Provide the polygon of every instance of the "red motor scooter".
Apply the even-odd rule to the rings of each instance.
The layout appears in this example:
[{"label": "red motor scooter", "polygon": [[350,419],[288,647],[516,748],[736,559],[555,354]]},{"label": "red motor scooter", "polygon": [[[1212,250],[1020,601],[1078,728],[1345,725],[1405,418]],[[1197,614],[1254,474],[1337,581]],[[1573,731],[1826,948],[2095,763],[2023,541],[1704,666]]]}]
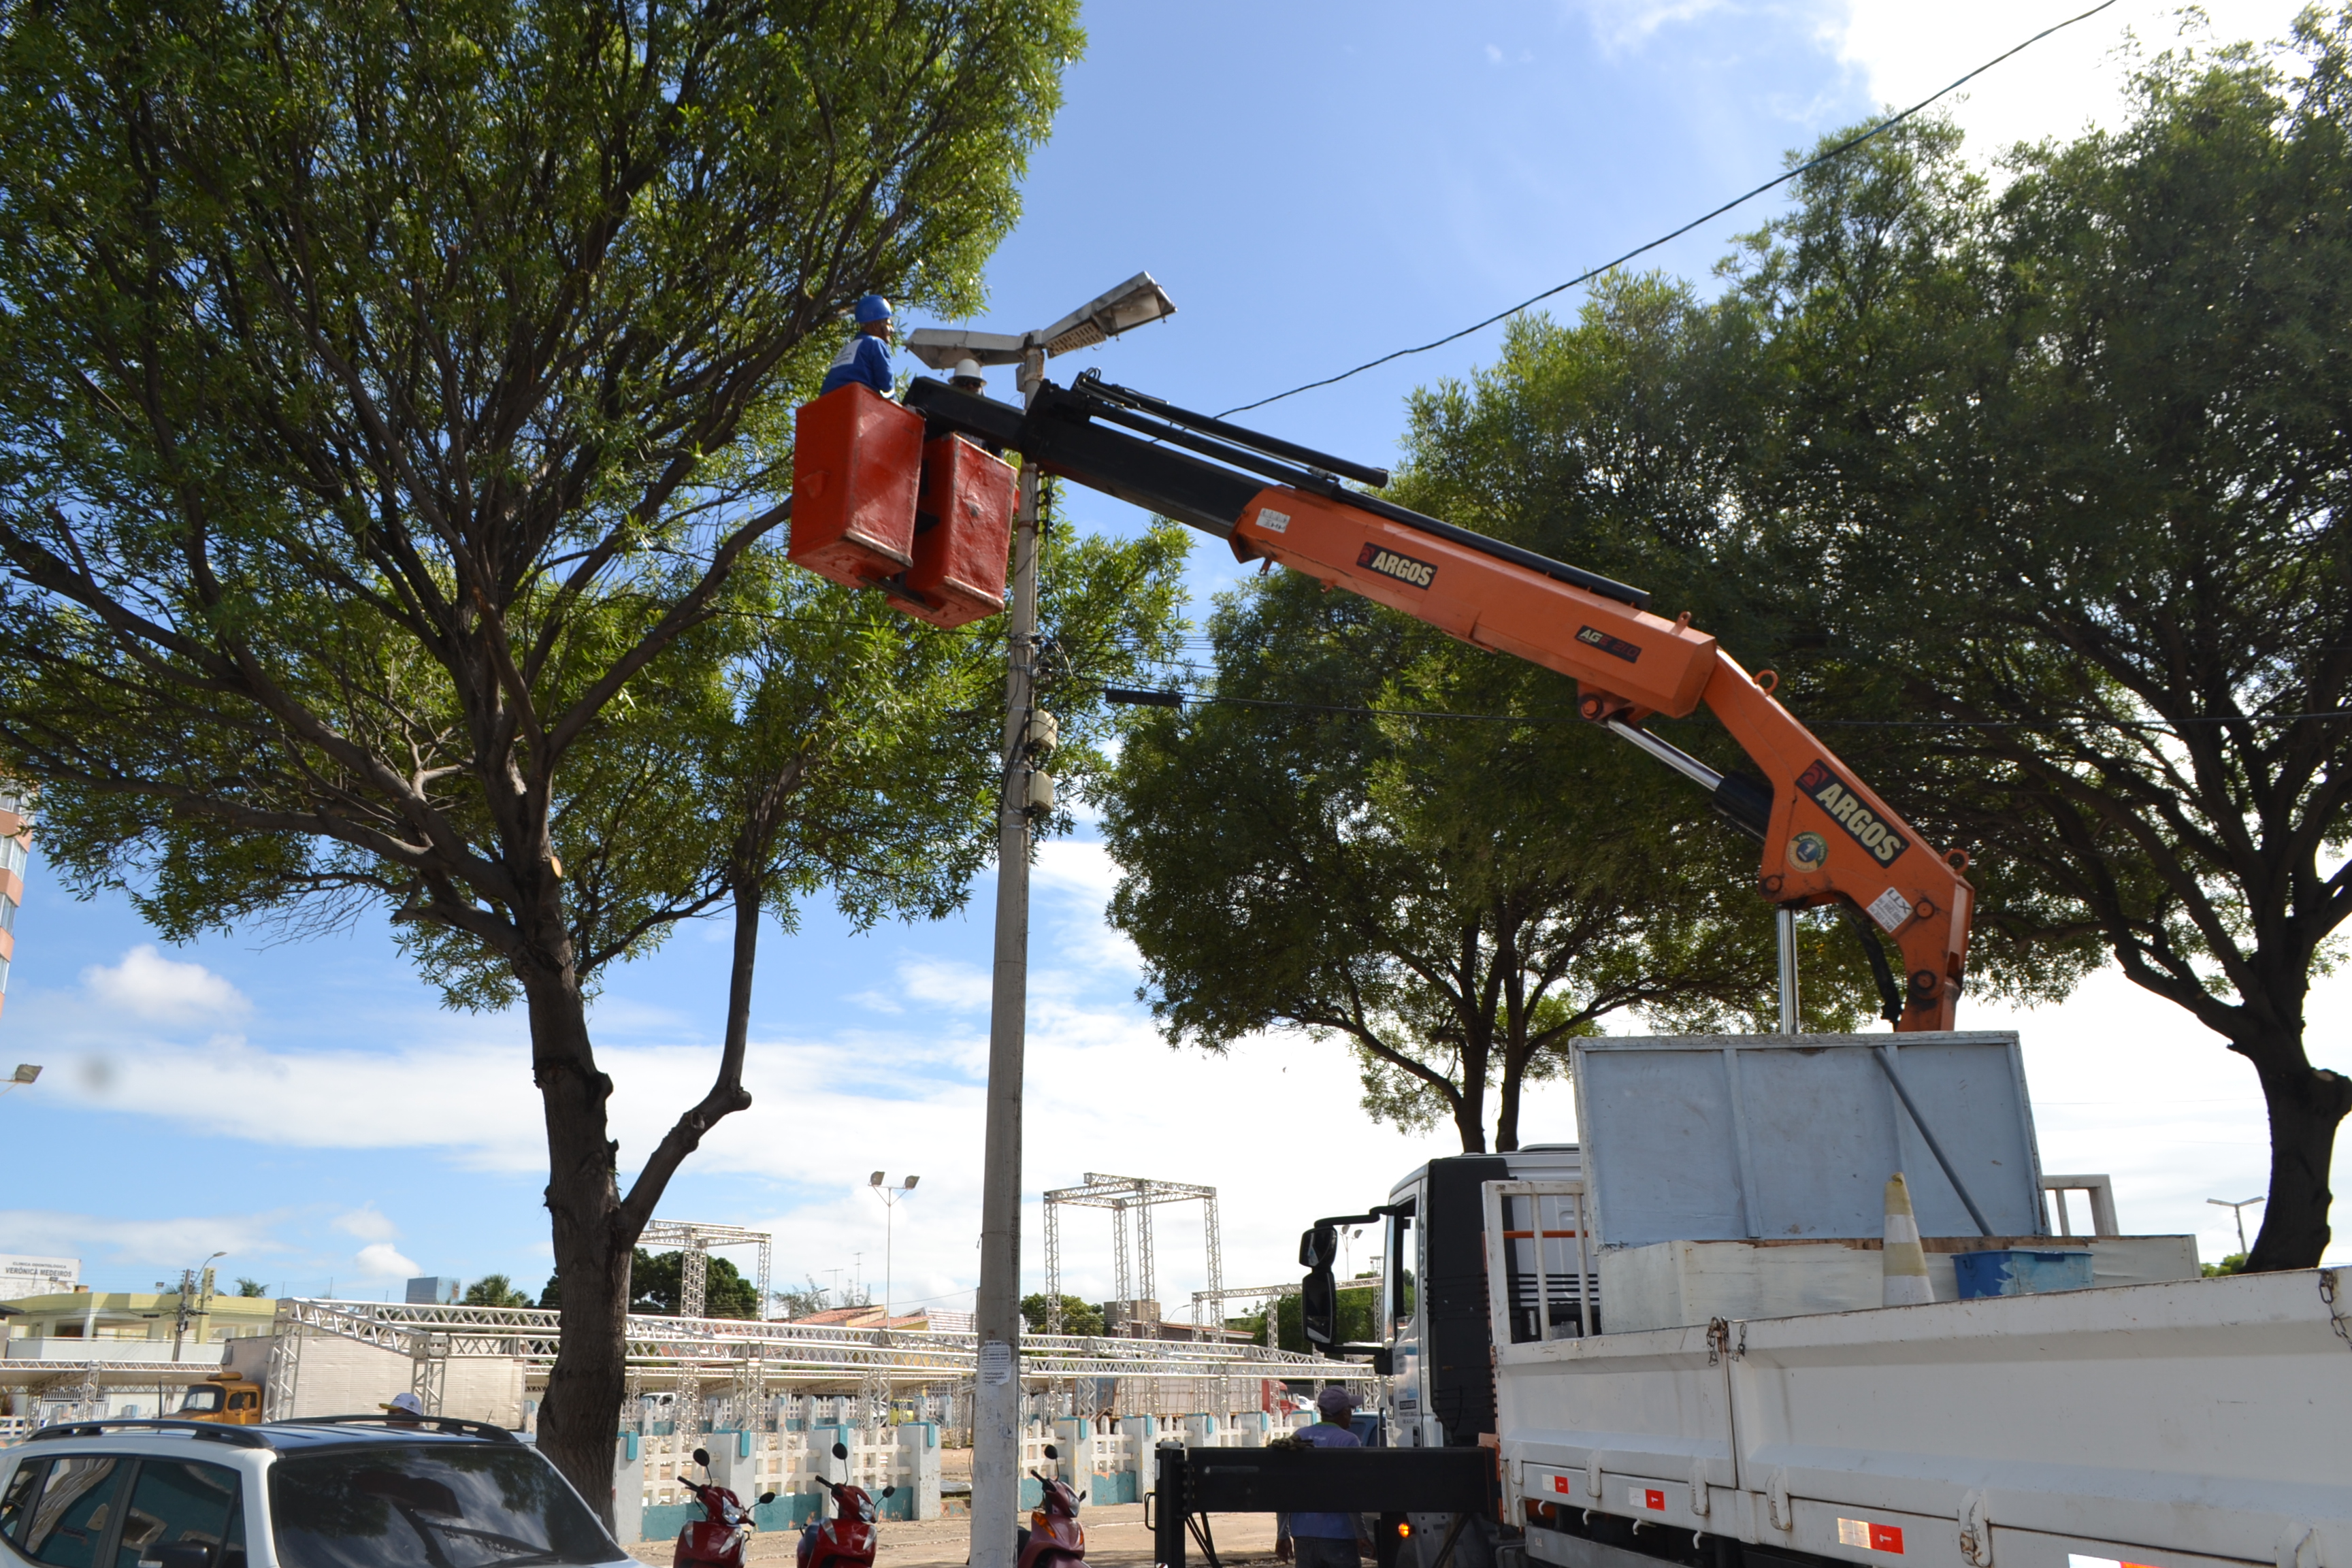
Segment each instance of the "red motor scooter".
[{"label": "red motor scooter", "polygon": [[[836,1509],[832,1520],[813,1520],[801,1537],[796,1556],[797,1568],[872,1568],[877,1546],[875,1523],[877,1514],[875,1499],[855,1485],[819,1480],[817,1485],[830,1491]],[[848,1458],[846,1446],[836,1441],[832,1451],[835,1459]],[[885,1500],[895,1494],[895,1486],[886,1486],[879,1497]]]},{"label": "red motor scooter", "polygon": [[[1032,1511],[1030,1526],[1021,1544],[1017,1568],[1087,1568],[1084,1558],[1085,1537],[1076,1519],[1078,1504],[1087,1494],[1074,1493],[1067,1484],[1033,1470],[1032,1475],[1041,1482],[1042,1494],[1039,1507]],[[1058,1460],[1058,1449],[1049,1443],[1043,1451],[1046,1459]]]},{"label": "red motor scooter", "polygon": [[[699,1447],[692,1454],[695,1464],[704,1469],[705,1480],[698,1485],[681,1473],[677,1479],[689,1490],[704,1510],[705,1519],[684,1525],[677,1539],[674,1554],[674,1568],[686,1568],[697,1564],[709,1568],[744,1568],[749,1540],[755,1528],[750,1511],[730,1489],[709,1483],[709,1455]],[[775,1492],[763,1493],[757,1500],[763,1504],[774,1500]]]}]

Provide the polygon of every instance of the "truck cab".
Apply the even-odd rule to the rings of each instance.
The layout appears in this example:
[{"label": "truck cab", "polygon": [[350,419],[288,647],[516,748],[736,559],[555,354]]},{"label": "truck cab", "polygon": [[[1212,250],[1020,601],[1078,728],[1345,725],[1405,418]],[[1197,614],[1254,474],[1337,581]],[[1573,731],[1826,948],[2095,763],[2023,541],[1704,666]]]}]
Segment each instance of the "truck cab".
[{"label": "truck cab", "polygon": [[182,1419],[237,1426],[258,1426],[262,1419],[260,1387],[235,1372],[223,1371],[187,1389],[177,1416]]},{"label": "truck cab", "polygon": [[[1574,1143],[1546,1143],[1500,1154],[1473,1154],[1431,1161],[1399,1180],[1383,1206],[1382,1354],[1375,1358],[1390,1370],[1383,1406],[1391,1443],[1399,1447],[1473,1447],[1496,1429],[1493,1350],[1487,1291],[1483,1188],[1487,1182],[1570,1182],[1581,1176],[1580,1152]],[[1584,1279],[1570,1268],[1547,1272],[1548,1318],[1557,1333],[1598,1308],[1585,1300]],[[1548,1233],[1543,1244],[1559,1254],[1558,1226],[1530,1225]],[[1515,1289],[1515,1308],[1530,1312],[1534,1305]]]}]

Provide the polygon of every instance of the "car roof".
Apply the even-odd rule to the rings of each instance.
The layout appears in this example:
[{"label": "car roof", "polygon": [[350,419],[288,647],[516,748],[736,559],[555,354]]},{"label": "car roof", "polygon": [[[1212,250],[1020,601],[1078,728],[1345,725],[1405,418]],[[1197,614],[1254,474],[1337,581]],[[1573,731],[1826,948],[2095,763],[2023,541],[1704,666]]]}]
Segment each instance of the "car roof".
[{"label": "car roof", "polygon": [[322,1448],[382,1447],[387,1444],[476,1447],[490,1444],[518,1445],[516,1435],[492,1424],[446,1417],[427,1417],[418,1422],[394,1422],[382,1415],[356,1415],[311,1417],[247,1426],[163,1418],[64,1423],[42,1428],[31,1435],[26,1446],[79,1441],[104,1442],[107,1451],[136,1450],[126,1439],[167,1437],[215,1443],[235,1447],[290,1452],[315,1451]]}]

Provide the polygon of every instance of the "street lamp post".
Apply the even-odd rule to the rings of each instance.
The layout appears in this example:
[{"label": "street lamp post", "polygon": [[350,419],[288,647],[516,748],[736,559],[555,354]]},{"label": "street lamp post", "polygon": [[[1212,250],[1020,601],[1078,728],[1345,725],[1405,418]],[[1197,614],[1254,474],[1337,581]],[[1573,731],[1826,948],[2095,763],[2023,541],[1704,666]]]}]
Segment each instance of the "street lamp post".
[{"label": "street lamp post", "polygon": [[204,1259],[196,1268],[184,1273],[176,1305],[173,1360],[176,1363],[182,1359],[183,1346],[191,1318],[189,1297],[192,1290],[201,1289],[202,1278],[214,1261],[226,1255],[226,1251],[217,1251]]},{"label": "street lamp post", "polygon": [[2242,1211],[2244,1207],[2264,1203],[2266,1199],[2263,1194],[2255,1197],[2237,1202],[2226,1200],[2211,1199],[2206,1200],[2210,1205],[2230,1208],[2233,1213],[2239,1242],[2239,1254],[2243,1257],[2249,1250],[2243,1230]]},{"label": "street lamp post", "polygon": [[[1003,733],[991,1037],[986,1109],[980,1277],[974,1305],[978,1349],[973,1413],[971,1568],[1013,1568],[1019,1486],[1019,1224],[1030,834],[1034,745],[1034,667],[1037,638],[1038,469],[1024,457],[1019,479],[1008,645],[1007,711]],[[907,349],[928,366],[942,372],[969,358],[984,366],[1015,364],[1024,403],[1043,382],[1045,359],[1095,344],[1174,312],[1175,306],[1149,273],[1140,273],[1047,327],[1018,335],[926,328],[908,334]]]},{"label": "street lamp post", "polygon": [[884,1172],[875,1171],[870,1177],[868,1188],[881,1197],[886,1205],[886,1282],[884,1328],[888,1328],[891,1316],[892,1284],[892,1222],[898,1203],[915,1189],[919,1180],[919,1176],[909,1175],[898,1186],[887,1185]]}]

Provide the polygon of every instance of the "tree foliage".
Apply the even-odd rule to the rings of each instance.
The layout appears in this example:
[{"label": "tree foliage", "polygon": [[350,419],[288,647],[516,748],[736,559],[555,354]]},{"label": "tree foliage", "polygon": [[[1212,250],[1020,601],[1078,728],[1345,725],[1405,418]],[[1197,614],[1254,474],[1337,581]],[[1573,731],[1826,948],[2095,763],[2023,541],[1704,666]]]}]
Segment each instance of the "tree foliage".
[{"label": "tree foliage", "polygon": [[[1099,1335],[1105,1331],[1106,1317],[1103,1308],[1066,1294],[1061,1299],[1063,1333],[1078,1335]],[[1048,1329],[1050,1301],[1044,1293],[1032,1293],[1022,1299],[1020,1308],[1025,1325],[1032,1333],[1045,1333]]]},{"label": "tree foliage", "polygon": [[[672,1173],[715,1121],[749,1102],[740,1079],[760,918],[829,886],[856,919],[940,912],[960,900],[997,765],[984,701],[988,634],[933,635],[782,568],[791,423],[857,295],[875,289],[952,316],[977,304],[980,264],[1016,216],[1015,184],[1057,104],[1059,70],[1081,45],[1069,0],[918,0],[888,6],[749,0],[696,7],[497,0],[256,5],[70,4],[0,10],[0,769],[40,787],[46,847],[79,889],[121,888],[167,936],[261,921],[310,930],[377,908],[452,1001],[527,1004],[550,1146],[549,1203],[565,1322],[542,1415],[543,1445],[588,1498],[604,1499],[632,1246]],[[584,1008],[603,964],[649,951],[677,921],[710,911],[736,923],[727,1028],[711,1089],[643,1159],[625,1197]],[[1123,647],[1148,644],[1156,544],[1096,552],[1061,602]]]},{"label": "tree foliage", "polygon": [[[682,1278],[683,1254],[677,1250],[654,1254],[638,1247],[633,1260],[630,1311],[636,1313],[676,1316],[683,1311]],[[744,1278],[731,1260],[717,1254],[707,1254],[706,1263],[704,1317],[751,1320],[758,1317],[760,1305],[757,1282]]]},{"label": "tree foliage", "polygon": [[[1949,122],[1914,121],[1801,177],[1792,211],[1743,244],[1715,299],[1658,278],[1608,279],[1573,325],[1523,321],[1490,372],[1416,400],[1411,468],[1431,510],[1641,584],[1719,637],[1742,663],[1778,669],[1780,697],[1932,839],[1969,849],[1979,896],[1969,994],[2046,1001],[2105,961],[2215,1032],[2255,1068],[2272,1120],[2272,1190],[2249,1268],[2307,1267],[2327,1244],[2328,1165],[2352,1080],[2313,1063],[2305,1040],[2309,982],[2333,961],[2352,901],[2352,544],[2344,510],[2352,494],[2352,20],[2302,19],[2290,62],[2250,47],[2178,50],[2142,61],[2136,110],[2123,129],[2011,152],[2000,186],[1969,166]],[[1706,725],[1671,735],[1722,767],[1738,763]]]},{"label": "tree foliage", "polygon": [[[1523,1086],[1564,1073],[1569,1043],[1625,1011],[1689,1029],[1751,1022],[1772,1008],[1772,916],[1748,893],[1738,856],[1677,779],[1575,716],[1573,683],[1538,668],[1464,647],[1391,612],[1288,574],[1263,579],[1223,603],[1211,626],[1219,701],[1133,721],[1104,827],[1123,874],[1110,918],[1136,942],[1147,966],[1147,997],[1171,1042],[1217,1050],[1270,1026],[1344,1041],[1358,1056],[1367,1111],[1409,1129],[1448,1121],[1467,1151],[1491,1147],[1517,1149]],[[1833,968],[1812,989],[1819,1026],[1850,1025],[1854,991]],[[1507,538],[1526,537],[1516,515],[1503,510],[1479,520]],[[1501,722],[1403,717],[1432,711],[1491,715]],[[1401,486],[1417,501],[1434,483]]]},{"label": "tree foliage", "polygon": [[529,1293],[515,1288],[508,1275],[494,1273],[483,1277],[467,1286],[463,1296],[464,1304],[499,1308],[527,1308],[535,1305]]}]

